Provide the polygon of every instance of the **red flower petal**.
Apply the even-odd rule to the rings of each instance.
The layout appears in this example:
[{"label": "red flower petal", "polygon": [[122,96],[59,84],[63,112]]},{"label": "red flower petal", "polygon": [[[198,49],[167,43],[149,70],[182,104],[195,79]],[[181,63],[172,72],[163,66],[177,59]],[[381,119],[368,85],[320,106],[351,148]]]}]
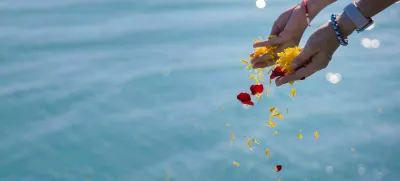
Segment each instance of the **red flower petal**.
[{"label": "red flower petal", "polygon": [[275,167],[275,171],[278,172],[282,169],[282,165],[276,165]]},{"label": "red flower petal", "polygon": [[280,77],[285,75],[286,71],[282,71],[280,67],[276,67],[272,72],[272,75],[271,73],[270,78],[271,80],[277,77]]},{"label": "red flower petal", "polygon": [[237,99],[243,103],[244,102],[249,102],[250,101],[251,103],[251,97],[248,93],[244,92],[242,92],[237,95]]},{"label": "red flower petal", "polygon": [[254,103],[252,101],[248,101],[246,102],[242,102],[242,104],[251,105],[249,106],[254,106]]},{"label": "red flower petal", "polygon": [[261,84],[257,84],[255,85],[251,85],[250,88],[252,95],[261,94],[264,90],[264,86]]}]

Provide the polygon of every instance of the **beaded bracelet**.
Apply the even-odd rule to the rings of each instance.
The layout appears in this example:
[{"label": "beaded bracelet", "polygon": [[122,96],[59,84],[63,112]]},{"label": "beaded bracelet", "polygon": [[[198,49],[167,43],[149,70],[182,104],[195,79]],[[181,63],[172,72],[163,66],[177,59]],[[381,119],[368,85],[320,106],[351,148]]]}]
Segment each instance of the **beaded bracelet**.
[{"label": "beaded bracelet", "polygon": [[343,38],[340,33],[339,27],[336,19],[337,16],[338,15],[333,13],[331,16],[331,22],[332,26],[335,31],[337,38],[342,46],[347,46],[348,44],[348,40]]}]

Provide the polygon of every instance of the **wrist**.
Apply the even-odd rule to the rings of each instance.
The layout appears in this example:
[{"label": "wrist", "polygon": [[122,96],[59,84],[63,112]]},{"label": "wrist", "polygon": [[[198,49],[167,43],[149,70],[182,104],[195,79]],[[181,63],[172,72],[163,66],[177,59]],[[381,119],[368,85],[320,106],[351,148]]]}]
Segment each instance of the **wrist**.
[{"label": "wrist", "polygon": [[[310,18],[311,20],[314,19],[321,10],[333,3],[337,1],[335,0],[306,0],[309,11]],[[304,6],[303,2],[302,5],[303,6]]]},{"label": "wrist", "polygon": [[343,37],[347,37],[352,34],[355,30],[356,28],[352,21],[347,15],[346,13],[343,13],[339,16],[338,17],[337,21],[340,31],[340,32]]}]

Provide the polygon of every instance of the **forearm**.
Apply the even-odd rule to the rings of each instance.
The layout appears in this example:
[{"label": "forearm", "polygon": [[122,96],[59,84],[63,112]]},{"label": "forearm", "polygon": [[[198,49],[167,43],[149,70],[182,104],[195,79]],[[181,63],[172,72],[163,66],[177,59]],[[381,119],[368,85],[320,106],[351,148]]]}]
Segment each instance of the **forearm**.
[{"label": "forearm", "polygon": [[359,0],[356,4],[362,13],[365,17],[372,17],[398,1],[399,0]]},{"label": "forearm", "polygon": [[[315,18],[320,11],[331,4],[337,1],[338,0],[306,0],[309,12],[310,18],[311,20]],[[303,2],[302,5],[303,6],[304,6]]]},{"label": "forearm", "polygon": [[[361,13],[366,17],[372,17],[379,13],[391,5],[398,1],[399,0],[358,0],[356,3],[357,7],[359,8]],[[338,22],[342,35],[346,37],[350,35],[356,28],[352,21],[351,21],[349,17],[347,17],[347,14],[343,12],[340,17],[339,16]]]}]

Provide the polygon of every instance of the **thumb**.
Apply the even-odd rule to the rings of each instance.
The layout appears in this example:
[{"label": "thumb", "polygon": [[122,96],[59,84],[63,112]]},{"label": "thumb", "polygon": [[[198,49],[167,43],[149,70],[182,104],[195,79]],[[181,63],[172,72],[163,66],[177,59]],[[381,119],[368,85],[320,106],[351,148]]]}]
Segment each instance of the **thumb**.
[{"label": "thumb", "polygon": [[310,58],[316,53],[311,50],[313,49],[306,46],[301,52],[298,56],[296,56],[292,63],[292,67],[295,71],[296,70],[301,67],[310,60]]}]

